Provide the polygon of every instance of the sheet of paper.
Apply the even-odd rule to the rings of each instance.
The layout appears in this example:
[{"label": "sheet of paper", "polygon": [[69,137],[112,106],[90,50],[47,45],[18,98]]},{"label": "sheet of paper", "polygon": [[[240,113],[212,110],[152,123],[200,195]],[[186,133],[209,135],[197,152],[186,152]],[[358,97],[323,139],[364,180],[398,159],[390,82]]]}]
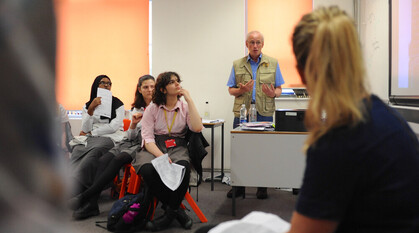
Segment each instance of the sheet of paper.
[{"label": "sheet of paper", "polygon": [[290,224],[278,216],[273,214],[258,211],[254,211],[239,220],[233,220],[224,222],[211,229],[209,233],[262,233],[283,233],[288,232],[290,228]]},{"label": "sheet of paper", "polygon": [[94,112],[94,115],[99,116],[104,116],[110,118],[111,118],[112,99],[112,95],[111,91],[108,90],[103,88],[98,88],[97,91],[97,97],[101,97],[101,104],[97,106]]},{"label": "sheet of paper", "polygon": [[247,123],[242,124],[247,127],[272,127],[273,122],[251,122]]},{"label": "sheet of paper", "polygon": [[174,191],[175,190],[179,187],[183,179],[185,172],[185,167],[178,164],[173,163],[169,163],[168,157],[167,153],[163,155],[152,160],[152,164],[158,173],[164,184],[169,188]]},{"label": "sheet of paper", "polygon": [[224,119],[216,119],[212,120],[208,119],[202,119],[202,123],[213,123],[224,122]]},{"label": "sheet of paper", "polygon": [[265,127],[250,127],[242,126],[241,129],[245,131],[247,130],[254,131],[265,131]]}]

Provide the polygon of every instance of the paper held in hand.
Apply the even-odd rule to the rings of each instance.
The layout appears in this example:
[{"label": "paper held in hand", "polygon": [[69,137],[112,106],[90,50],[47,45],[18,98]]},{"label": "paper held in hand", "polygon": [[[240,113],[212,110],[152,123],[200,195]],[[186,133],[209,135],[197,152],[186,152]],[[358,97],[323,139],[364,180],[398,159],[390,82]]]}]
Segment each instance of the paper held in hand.
[{"label": "paper held in hand", "polygon": [[101,104],[97,106],[94,112],[94,115],[103,116],[110,118],[111,118],[112,100],[112,95],[111,91],[108,90],[103,88],[98,88],[97,91],[97,97],[101,97]]},{"label": "paper held in hand", "polygon": [[179,187],[183,179],[185,172],[185,167],[181,165],[173,163],[169,163],[168,157],[167,153],[163,155],[156,158],[151,161],[152,164],[158,173],[164,184],[169,188],[174,191],[175,190]]}]

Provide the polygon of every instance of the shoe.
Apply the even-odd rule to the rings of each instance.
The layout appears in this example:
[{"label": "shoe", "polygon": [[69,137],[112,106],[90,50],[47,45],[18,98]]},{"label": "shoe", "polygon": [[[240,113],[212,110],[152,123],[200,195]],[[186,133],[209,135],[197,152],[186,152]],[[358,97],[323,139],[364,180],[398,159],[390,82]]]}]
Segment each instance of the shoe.
[{"label": "shoe", "polygon": [[[244,196],[245,192],[245,187],[236,187],[236,191],[235,196],[236,197]],[[233,191],[233,187],[227,194],[228,199],[229,198],[232,198]]]},{"label": "shoe", "polygon": [[180,208],[179,208],[177,212],[176,220],[179,222],[184,229],[191,229],[193,222],[191,218],[187,215],[184,209]]},{"label": "shoe", "polygon": [[267,193],[267,189],[266,187],[264,188],[258,187],[257,190],[257,194],[256,192],[257,199],[266,199],[268,197]]},{"label": "shoe", "polygon": [[99,208],[97,203],[95,204],[90,203],[92,202],[88,202],[75,211],[73,213],[73,218],[76,220],[80,220],[85,219],[90,217],[99,215]]},{"label": "shoe", "polygon": [[168,207],[164,214],[160,217],[151,221],[147,222],[146,227],[146,229],[154,232],[163,230],[169,227],[169,226],[177,216],[177,211],[174,210]]},{"label": "shoe", "polygon": [[74,211],[78,209],[82,206],[82,198],[81,194],[78,195],[72,198],[67,201],[67,205],[69,209]]}]

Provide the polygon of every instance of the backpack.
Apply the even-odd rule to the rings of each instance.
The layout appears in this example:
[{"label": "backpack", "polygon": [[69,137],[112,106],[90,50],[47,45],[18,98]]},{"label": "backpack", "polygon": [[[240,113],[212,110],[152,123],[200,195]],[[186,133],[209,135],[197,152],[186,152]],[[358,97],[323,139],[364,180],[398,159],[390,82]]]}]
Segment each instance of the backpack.
[{"label": "backpack", "polygon": [[96,222],[96,225],[103,228],[99,223],[107,222],[106,230],[113,232],[131,232],[138,231],[145,228],[145,224],[149,221],[154,211],[154,208],[151,196],[146,190],[146,187],[142,191],[137,194],[128,194],[114,203],[108,215],[107,221],[100,221]]}]

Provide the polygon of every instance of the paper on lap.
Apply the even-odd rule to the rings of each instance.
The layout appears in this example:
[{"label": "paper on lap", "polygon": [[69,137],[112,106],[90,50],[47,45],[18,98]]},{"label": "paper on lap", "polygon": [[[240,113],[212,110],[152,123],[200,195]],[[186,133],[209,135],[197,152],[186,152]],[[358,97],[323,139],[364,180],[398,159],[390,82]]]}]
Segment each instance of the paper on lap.
[{"label": "paper on lap", "polygon": [[164,184],[169,188],[174,191],[175,190],[179,187],[183,179],[185,172],[185,167],[181,165],[173,163],[170,163],[168,159],[168,155],[167,153],[154,159],[151,162],[154,167],[158,173]]}]

